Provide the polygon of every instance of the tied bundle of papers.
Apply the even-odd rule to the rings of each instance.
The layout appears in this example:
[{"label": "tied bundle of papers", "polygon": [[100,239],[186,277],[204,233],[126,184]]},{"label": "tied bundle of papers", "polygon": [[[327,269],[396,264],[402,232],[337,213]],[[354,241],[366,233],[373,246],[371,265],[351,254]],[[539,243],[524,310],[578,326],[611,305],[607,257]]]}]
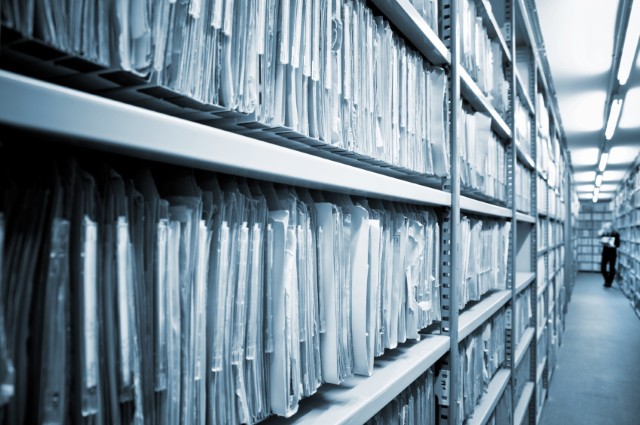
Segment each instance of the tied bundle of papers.
[{"label": "tied bundle of papers", "polygon": [[615,237],[609,236],[604,236],[600,238],[600,242],[603,246],[608,247],[615,247]]},{"label": "tied bundle of papers", "polygon": [[[513,423],[514,407],[514,403],[512,397],[511,386],[511,382],[509,382],[506,387],[495,408],[487,424],[488,425],[497,425],[504,424]],[[515,400],[519,400],[519,398],[515,398]]]},{"label": "tied bundle of papers", "polygon": [[482,397],[492,378],[505,361],[505,323],[504,312],[500,311],[480,328],[462,342],[459,346],[460,357],[459,370],[457,376],[459,380],[458,384],[459,392],[456,396],[459,410],[459,425],[473,414],[476,405]]},{"label": "tied bundle of papers", "polygon": [[522,148],[524,152],[529,153],[531,152],[531,145],[532,119],[527,108],[523,104],[522,100],[518,97],[515,103],[515,142]]},{"label": "tied bundle of papers", "polygon": [[516,196],[516,207],[518,210],[528,214],[531,210],[531,201],[530,197],[532,178],[532,173],[523,165],[519,161],[516,164],[516,182],[515,186]]},{"label": "tied bundle of papers", "polygon": [[266,0],[102,1],[81,0],[72,4],[65,0],[23,1],[2,0],[3,23],[28,35],[35,34],[54,46],[98,63],[123,69],[203,103],[219,106],[248,115],[244,121],[254,120],[273,128],[285,128],[331,145],[419,173],[440,176],[449,175],[448,102],[447,78],[443,69],[430,66],[425,59],[395,34],[386,20],[374,14],[362,0]]},{"label": "tied bundle of papers", "polygon": [[505,290],[506,286],[511,223],[506,221],[483,220],[463,217],[461,221],[461,284],[457,286],[459,305],[459,309],[463,309],[468,302],[480,300],[481,296],[490,290],[496,289]]},{"label": "tied bundle of papers", "polygon": [[369,420],[366,423],[366,425],[436,425],[436,410],[434,393],[433,370],[430,369],[421,376]]},{"label": "tied bundle of papers", "polygon": [[479,15],[476,0],[461,0],[460,17],[461,63],[478,86],[490,99],[492,104],[499,112],[506,113],[509,109],[509,85],[504,75],[503,64],[503,53],[500,44],[497,40],[491,40],[487,30],[484,26],[483,20]]},{"label": "tied bundle of papers", "polygon": [[541,93],[537,93],[537,110],[536,117],[538,118],[537,135],[536,141],[537,163],[545,179],[549,179],[549,185],[555,186],[555,175],[554,162],[554,152],[551,139],[549,125],[549,113],[545,101],[545,96]]},{"label": "tied bundle of papers", "polygon": [[515,305],[516,328],[514,328],[514,344],[516,347],[525,331],[530,325],[532,316],[531,297],[531,286],[517,295]]},{"label": "tied bundle of papers", "polygon": [[410,2],[416,10],[420,15],[426,22],[436,35],[438,35],[439,29],[439,8],[437,0],[410,0]]},{"label": "tied bundle of papers", "polygon": [[2,213],[0,217],[0,288],[0,410],[9,423],[37,422],[202,424],[207,423],[255,423],[271,415],[292,416],[301,399],[315,393],[323,383],[339,384],[352,374],[372,375],[374,358],[408,340],[420,340],[420,331],[441,318],[439,278],[440,229],[435,212],[405,204],[314,191],[173,167],[141,164],[121,158],[99,158],[91,153],[76,159],[64,153],[45,155],[34,161],[15,144],[3,145]]},{"label": "tied bundle of papers", "polygon": [[514,400],[520,400],[522,394],[524,390],[526,383],[530,381],[530,375],[532,344],[526,350],[522,358],[521,362],[516,370],[515,389],[514,396]]},{"label": "tied bundle of papers", "polygon": [[461,140],[459,144],[460,150],[459,156],[461,183],[462,187],[469,190],[473,190],[500,201],[506,201],[506,153],[504,145],[491,130],[491,118],[485,114],[470,112],[461,106],[460,102],[460,116],[458,133]]}]

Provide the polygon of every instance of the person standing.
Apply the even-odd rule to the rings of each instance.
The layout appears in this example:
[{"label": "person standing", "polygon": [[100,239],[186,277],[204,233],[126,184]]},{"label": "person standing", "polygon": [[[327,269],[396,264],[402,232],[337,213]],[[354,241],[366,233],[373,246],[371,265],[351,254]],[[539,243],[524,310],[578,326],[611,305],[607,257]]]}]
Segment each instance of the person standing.
[{"label": "person standing", "polygon": [[615,277],[615,265],[617,257],[617,249],[620,245],[620,235],[613,227],[611,223],[606,223],[600,231],[599,233],[600,241],[603,246],[601,264],[601,272],[604,278],[604,286],[608,288],[611,286]]}]

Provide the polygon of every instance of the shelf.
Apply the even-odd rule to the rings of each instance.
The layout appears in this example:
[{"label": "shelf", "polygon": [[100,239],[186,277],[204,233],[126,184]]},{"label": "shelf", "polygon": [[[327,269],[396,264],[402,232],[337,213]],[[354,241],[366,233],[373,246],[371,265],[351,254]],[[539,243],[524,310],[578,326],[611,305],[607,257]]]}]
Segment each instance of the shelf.
[{"label": "shelf", "polygon": [[528,327],[523,334],[517,347],[516,347],[514,360],[515,368],[518,368],[533,338],[535,332],[533,327]]},{"label": "shelf", "polygon": [[411,3],[407,0],[395,0],[391,2],[387,0],[370,0],[398,30],[400,32],[431,62],[436,65],[451,64],[451,54],[444,44]]},{"label": "shelf", "polygon": [[538,211],[538,216],[548,218],[549,216],[548,212],[544,211]]},{"label": "shelf", "polygon": [[[540,82],[546,96],[550,97],[551,93],[549,93],[549,85],[547,81],[546,76],[543,69],[540,61],[540,57],[536,53],[536,67],[538,72],[538,76],[537,80],[540,87]],[[548,102],[547,108],[553,116],[554,122],[557,122],[556,115],[552,103]]]},{"label": "shelf", "polygon": [[535,224],[536,221],[534,217],[528,214],[517,212],[516,217],[517,221],[520,222],[524,222],[532,224]]},{"label": "shelf", "polygon": [[460,196],[460,209],[465,212],[505,218],[512,218],[512,210],[501,206],[495,205],[482,201],[463,196]]},{"label": "shelf", "polygon": [[520,145],[519,143],[516,143],[516,148],[517,156],[518,160],[531,170],[535,170],[535,164],[533,160],[530,155],[526,152],[524,150]]},{"label": "shelf", "polygon": [[536,372],[536,382],[538,382],[541,380],[544,369],[546,365],[547,360],[547,356],[546,355],[542,358],[544,359],[537,365]]},{"label": "shelf", "polygon": [[541,169],[537,168],[536,169],[537,173],[546,183],[547,179],[547,175],[545,175]]},{"label": "shelf", "polygon": [[535,116],[535,108],[533,103],[529,95],[528,90],[525,86],[521,77],[517,69],[515,69],[516,87],[525,107],[529,112],[531,116]]},{"label": "shelf", "polygon": [[524,25],[524,30],[525,34],[528,38],[527,43],[531,48],[533,55],[536,56],[537,54],[537,46],[527,9],[525,5],[524,0],[517,0],[517,5],[520,12],[522,16],[522,21]]},{"label": "shelf", "polygon": [[536,278],[536,274],[532,272],[516,272],[515,279],[516,295],[528,287]]},{"label": "shelf", "polygon": [[547,319],[545,315],[545,320],[542,326],[539,326],[537,329],[536,341],[538,344],[541,338],[544,333],[544,330],[546,326],[546,321]]},{"label": "shelf", "polygon": [[402,345],[377,360],[372,377],[357,376],[347,379],[341,386],[327,384],[323,385],[316,394],[302,401],[298,413],[289,418],[273,418],[267,421],[271,424],[360,424],[365,422],[378,412],[426,371],[449,350],[449,337],[434,335],[428,335],[419,343]]},{"label": "shelf", "polygon": [[552,381],[553,375],[555,368],[550,365],[549,366],[547,372],[547,381],[550,383]]},{"label": "shelf", "polygon": [[439,190],[409,182],[226,131],[59,86],[0,70],[0,92],[12,102],[0,102],[0,123],[81,140],[81,145],[144,158],[255,178],[319,189],[435,206],[451,206],[451,194]]},{"label": "shelf", "polygon": [[546,398],[547,390],[543,387],[541,394],[542,401],[540,403],[540,408],[537,413],[536,416],[536,424],[539,424],[544,407],[546,402]]},{"label": "shelf", "polygon": [[492,379],[480,401],[475,407],[473,415],[466,421],[466,425],[485,425],[489,420],[509,381],[510,375],[510,369],[500,369]]},{"label": "shelf", "polygon": [[491,293],[483,299],[468,309],[461,312],[459,317],[458,338],[461,342],[503,306],[508,302],[511,297],[511,290],[502,290]]},{"label": "shelf", "polygon": [[492,127],[501,138],[511,140],[511,130],[507,124],[480,89],[477,84],[466,71],[461,66],[459,70],[460,78],[460,84],[462,96],[479,112],[486,112],[492,117]]},{"label": "shelf", "polygon": [[545,279],[545,282],[543,286],[537,289],[537,296],[538,298],[545,292],[548,287],[549,283],[548,283],[549,281]]},{"label": "shelf", "polygon": [[511,62],[512,60],[510,51],[502,31],[499,26],[492,10],[492,6],[488,0],[480,0],[477,2],[490,38],[496,38],[500,45],[507,61]]},{"label": "shelf", "polygon": [[518,425],[522,424],[528,412],[528,409],[532,395],[534,391],[535,386],[533,382],[527,382],[524,387],[523,391],[514,411],[514,424]]}]

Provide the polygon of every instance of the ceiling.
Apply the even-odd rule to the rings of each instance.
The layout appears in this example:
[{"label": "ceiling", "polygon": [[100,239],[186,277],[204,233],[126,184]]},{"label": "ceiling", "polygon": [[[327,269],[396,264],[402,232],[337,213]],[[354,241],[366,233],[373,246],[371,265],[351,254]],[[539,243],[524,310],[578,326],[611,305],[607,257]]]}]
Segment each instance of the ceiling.
[{"label": "ceiling", "polygon": [[[606,106],[611,78],[618,10],[621,0],[536,0],[537,9],[548,61],[551,69],[553,82],[556,90],[558,106],[565,133],[574,173],[576,190],[581,200],[592,198],[601,145],[604,141],[604,129],[607,118]],[[609,152],[609,159],[604,173],[599,200],[611,199],[623,177],[640,152],[640,55],[637,54],[629,81],[619,93],[626,95],[618,127],[612,139],[606,142],[605,147]]]}]

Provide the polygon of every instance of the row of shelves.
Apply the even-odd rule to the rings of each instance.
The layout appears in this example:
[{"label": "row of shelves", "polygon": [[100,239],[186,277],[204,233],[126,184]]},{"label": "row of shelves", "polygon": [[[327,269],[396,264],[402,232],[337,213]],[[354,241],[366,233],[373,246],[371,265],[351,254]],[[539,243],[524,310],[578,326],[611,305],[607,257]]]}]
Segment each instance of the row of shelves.
[{"label": "row of shelves", "polygon": [[[451,207],[451,194],[445,191],[398,179],[371,171],[257,140],[252,138],[155,112],[0,70],[0,90],[14,102],[0,104],[0,123],[78,140],[90,141],[91,147],[151,160],[167,162],[248,177],[292,184],[315,189],[344,192],[351,194],[439,207]],[[460,196],[460,207],[463,212],[509,219],[512,217],[512,209],[471,198]],[[533,224],[536,220],[529,214],[517,213],[517,220]],[[64,110],[56,106],[65,104]]]},{"label": "row of shelves", "polygon": [[[547,213],[528,214],[468,196],[457,196],[454,190],[439,190],[434,182],[411,175],[377,161],[353,160],[342,150],[343,159],[336,158],[332,147],[296,142],[296,135],[286,128],[247,127],[239,131],[237,125],[231,130],[196,123],[167,111],[158,112],[18,75],[0,70],[0,92],[13,102],[0,102],[0,124],[56,136],[77,145],[157,161],[309,188],[429,206],[448,208],[452,211],[500,218],[526,224],[529,233],[533,235],[537,216],[548,217]],[[352,377],[339,386],[323,385],[317,395],[303,401],[297,414],[290,418],[271,418],[268,423],[363,423],[385,406],[427,370],[438,363],[460,341],[466,338],[512,301],[513,296],[531,287],[537,280],[536,272],[515,272],[513,289],[492,292],[460,313],[457,318],[456,341],[435,331],[423,336],[420,342],[404,345],[378,359],[372,377]],[[513,141],[512,128],[468,73],[452,61],[451,51],[419,14],[409,0],[372,0],[373,4],[413,46],[435,65],[448,65],[458,68],[461,97],[479,111],[490,115],[492,131],[516,146],[517,160],[536,174],[536,158]],[[512,369],[501,369],[496,373],[468,423],[486,424],[513,377]],[[509,44],[514,39],[504,37],[488,0],[478,0],[477,4],[490,36],[497,39],[508,63],[514,60]],[[545,93],[550,93],[524,0],[514,3],[522,17],[534,60],[534,71]],[[527,327],[515,351],[515,367],[521,364],[527,350],[533,350],[533,341],[541,338],[544,328]],[[515,406],[515,424],[523,422],[539,381],[532,376]],[[536,115],[536,88],[530,94],[524,77],[515,69],[515,87],[531,117]],[[200,108],[204,106],[181,97],[174,102]],[[549,102],[554,122],[559,123],[553,102]],[[264,142],[266,133],[273,133],[273,144]],[[549,219],[563,224],[560,214]],[[531,265],[522,269],[535,269],[535,259]]]}]

